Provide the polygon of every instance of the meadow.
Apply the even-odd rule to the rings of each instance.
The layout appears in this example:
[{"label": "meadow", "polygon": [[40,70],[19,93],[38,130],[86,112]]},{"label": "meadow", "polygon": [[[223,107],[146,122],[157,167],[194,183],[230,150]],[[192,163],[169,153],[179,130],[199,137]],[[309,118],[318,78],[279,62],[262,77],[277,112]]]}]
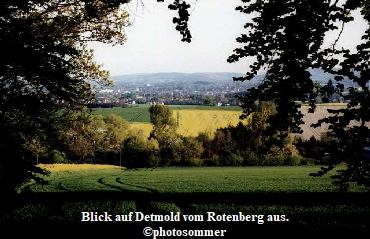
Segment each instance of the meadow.
[{"label": "meadow", "polygon": [[[252,222],[231,222],[221,225],[232,233],[240,233],[240,227],[260,230],[266,227],[281,228],[315,229],[330,228],[364,229],[370,226],[370,218],[369,193],[360,187],[352,187],[350,192],[341,194],[337,192],[335,187],[331,183],[330,175],[318,178],[308,176],[309,173],[315,172],[320,168],[316,166],[284,167],[261,167],[168,168],[126,169],[113,166],[95,166],[57,165],[41,165],[52,172],[47,178],[49,184],[32,183],[25,186],[17,201],[12,207],[8,207],[0,218],[0,222],[21,222],[76,223],[81,224],[81,211],[117,214],[125,214],[136,211],[145,213],[166,214],[173,212],[190,215],[207,215],[207,211],[219,214],[236,214],[241,212],[245,215],[282,215],[290,221],[265,222],[263,226]],[[220,223],[201,222],[197,223],[193,222],[161,222],[159,226],[169,227],[202,228],[220,228]],[[119,227],[129,226],[138,226],[137,233],[141,236],[141,230],[148,225],[159,225],[152,222],[120,222]],[[99,226],[96,222],[93,226]]]}]

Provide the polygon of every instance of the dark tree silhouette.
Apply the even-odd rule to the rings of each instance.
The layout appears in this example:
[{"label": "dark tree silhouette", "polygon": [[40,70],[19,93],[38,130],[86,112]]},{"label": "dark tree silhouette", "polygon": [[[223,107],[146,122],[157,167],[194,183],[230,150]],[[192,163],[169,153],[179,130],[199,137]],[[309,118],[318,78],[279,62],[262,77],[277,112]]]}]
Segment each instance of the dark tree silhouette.
[{"label": "dark tree silhouette", "polygon": [[[370,146],[369,129],[366,125],[370,120],[369,93],[368,84],[370,73],[369,67],[370,33],[369,23],[370,19],[369,1],[361,0],[349,0],[345,1],[331,0],[314,1],[310,0],[280,0],[258,1],[242,0],[244,4],[235,10],[252,15],[252,21],[245,24],[246,32],[236,39],[245,46],[234,50],[234,54],[228,58],[228,62],[235,62],[244,57],[253,57],[255,60],[245,77],[234,79],[239,81],[251,80],[261,71],[266,71],[265,78],[259,86],[249,89],[247,94],[240,97],[243,105],[245,115],[249,115],[254,109],[255,101],[274,101],[277,106],[277,113],[270,117],[268,130],[272,133],[281,132],[290,132],[297,133],[301,132],[302,116],[296,101],[308,102],[311,106],[311,111],[315,109],[315,99],[320,91],[312,80],[308,68],[320,68],[335,75],[326,87],[321,87],[322,95],[327,96],[334,93],[340,94],[350,102],[345,110],[332,111],[335,115],[317,123],[326,122],[330,124],[331,135],[339,139],[336,150],[331,153],[331,158],[328,167],[322,169],[316,176],[326,173],[342,162],[346,163],[346,170],[340,170],[334,178],[342,190],[347,190],[350,182],[355,182],[361,185],[370,186],[370,166],[369,159],[366,155],[366,149]],[[360,9],[363,17],[369,25],[362,37],[363,42],[356,47],[357,52],[353,53],[346,49],[337,49],[336,44],[341,35],[344,25],[354,20],[350,13]],[[348,95],[343,95],[343,86],[340,82],[344,76],[359,84],[360,89],[351,88]],[[329,32],[335,30],[339,32],[337,40],[328,48],[324,48],[323,44],[325,35]],[[360,122],[358,126],[350,125],[351,119]]]},{"label": "dark tree silhouette", "polygon": [[[119,8],[129,0],[5,0],[0,2],[0,49],[4,54],[0,62],[0,188],[6,193],[14,192],[25,182],[31,179],[40,180],[37,174],[46,172],[35,166],[38,156],[39,149],[52,148],[57,136],[71,117],[67,117],[71,112],[80,111],[92,96],[89,82],[94,81],[100,84],[109,84],[108,77],[109,73],[93,62],[93,51],[87,49],[87,42],[96,41],[112,44],[123,44],[126,38],[124,31],[125,27],[129,25],[127,12]],[[168,6],[172,10],[177,11],[179,16],[172,19],[177,29],[183,36],[183,41],[189,42],[191,38],[187,25],[189,5],[182,1],[175,0]]]},{"label": "dark tree silhouette", "polygon": [[46,173],[37,167],[34,153],[29,142],[35,142],[46,147],[53,147],[54,139],[63,126],[70,112],[81,110],[83,105],[92,96],[89,81],[95,81],[99,83],[108,83],[108,73],[92,61],[92,52],[87,49],[86,45],[87,41],[99,41],[107,43],[122,43],[126,40],[123,30],[128,24],[128,15],[123,11],[119,11],[118,6],[126,1],[54,0],[23,0],[18,1],[0,1],[0,51],[8,53],[0,59],[0,186],[5,194],[16,191],[23,183],[31,179],[39,179],[36,173]]}]

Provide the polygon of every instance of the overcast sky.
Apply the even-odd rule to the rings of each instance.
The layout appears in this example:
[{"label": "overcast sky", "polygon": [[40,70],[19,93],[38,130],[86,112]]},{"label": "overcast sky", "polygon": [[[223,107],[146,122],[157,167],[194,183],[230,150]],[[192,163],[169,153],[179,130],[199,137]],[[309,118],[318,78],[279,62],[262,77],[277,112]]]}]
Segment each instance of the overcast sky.
[{"label": "overcast sky", "polygon": [[[123,46],[113,46],[94,43],[90,45],[95,51],[95,58],[98,63],[103,64],[105,69],[109,70],[112,76],[117,75],[140,73],[175,72],[234,72],[245,73],[252,59],[245,59],[240,62],[231,64],[226,62],[228,56],[232,54],[233,50],[241,45],[234,40],[243,32],[243,26],[248,20],[248,15],[235,11],[235,7],[241,4],[241,0],[189,0],[192,5],[189,26],[193,38],[191,43],[181,42],[181,36],[176,30],[171,20],[177,13],[166,8],[171,1],[167,0],[163,3],[158,3],[154,0],[144,0],[145,6],[137,5],[138,0],[132,0],[127,9],[131,15],[132,26],[126,29],[127,41]],[[359,41],[362,29],[366,26],[363,21],[359,20],[346,27],[344,31],[344,38],[338,43],[342,46],[350,46]],[[327,36],[327,45],[333,39],[335,35]]]}]

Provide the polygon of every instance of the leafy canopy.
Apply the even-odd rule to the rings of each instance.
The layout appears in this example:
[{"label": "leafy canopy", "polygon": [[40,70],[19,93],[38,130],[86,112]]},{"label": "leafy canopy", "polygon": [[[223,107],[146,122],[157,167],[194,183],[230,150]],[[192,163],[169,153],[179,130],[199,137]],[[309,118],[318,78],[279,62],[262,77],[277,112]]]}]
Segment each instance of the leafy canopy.
[{"label": "leafy canopy", "polygon": [[[93,51],[87,48],[87,43],[93,41],[111,44],[123,44],[127,38],[123,31],[129,25],[128,14],[122,6],[130,1],[126,0],[2,0],[0,4],[0,51],[9,53],[0,59],[0,187],[10,193],[18,188],[25,182],[31,179],[39,179],[35,174],[44,172],[40,169],[34,166],[34,152],[41,148],[53,148],[59,133],[64,129],[70,119],[69,114],[82,109],[84,104],[92,98],[90,81],[100,84],[110,84],[107,71],[93,61]],[[175,0],[168,8],[178,12],[179,17],[175,17],[173,21],[177,29],[183,36],[183,41],[190,41],[191,35],[187,29],[188,5],[181,1]]]},{"label": "leafy canopy", "polygon": [[56,137],[63,128],[70,112],[80,110],[83,106],[92,96],[90,84],[87,80],[108,84],[108,73],[93,61],[93,52],[87,49],[87,41],[100,41],[105,43],[122,44],[125,40],[124,27],[128,26],[128,14],[119,8],[125,1],[67,0],[28,0],[8,1],[0,1],[0,51],[9,53],[0,59],[0,168],[0,186],[8,193],[18,188],[26,181],[33,178],[37,179],[36,173],[43,172],[35,166],[34,156],[30,142],[36,142],[52,149]]}]

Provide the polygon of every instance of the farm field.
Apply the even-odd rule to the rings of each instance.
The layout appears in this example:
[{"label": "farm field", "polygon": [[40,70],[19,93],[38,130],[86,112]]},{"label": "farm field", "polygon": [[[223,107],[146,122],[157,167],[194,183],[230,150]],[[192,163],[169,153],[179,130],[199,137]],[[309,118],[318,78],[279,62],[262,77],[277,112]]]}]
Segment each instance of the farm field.
[{"label": "farm field", "polygon": [[149,106],[143,105],[142,106],[136,107],[118,108],[120,107],[110,108],[97,108],[93,109],[92,114],[107,116],[111,114],[114,114],[121,117],[121,118],[126,120],[129,122],[135,122],[150,123],[150,117],[149,112],[148,110]]},{"label": "farm field", "polygon": [[[336,188],[332,185],[329,177],[332,173],[323,177],[309,177],[309,173],[318,172],[319,166],[280,167],[188,167],[133,169],[127,169],[116,166],[107,165],[71,164],[44,164],[39,167],[41,167],[51,171],[51,175],[45,179],[51,182],[47,185],[43,185],[35,183],[28,186],[26,191],[39,192],[47,192],[58,191],[62,192],[71,191],[90,191],[95,188],[103,189],[109,191],[119,191],[129,187],[139,191],[155,191],[159,193],[210,193],[214,192],[223,193],[251,193],[262,192],[266,193],[279,192],[335,192]],[[360,192],[364,190],[359,187],[354,187],[351,192]]]},{"label": "farm field", "polygon": [[[118,107],[112,108],[94,108],[92,112],[94,114],[99,114],[105,116],[107,116],[111,114],[115,114],[128,121],[129,122],[135,122],[150,123],[150,117],[148,109],[149,109],[150,105],[135,105],[135,106],[123,108]],[[205,110],[213,111],[240,112],[243,110],[238,106],[227,106],[215,107],[211,106],[191,105],[170,105],[168,106],[174,110],[172,111],[183,110],[202,110],[207,111]]]},{"label": "farm field", "polygon": [[[231,106],[227,107],[192,106],[185,105],[187,106],[170,106],[173,110],[173,116],[179,126],[178,129],[178,133],[184,136],[197,136],[200,132],[213,133],[217,128],[226,127],[229,125],[236,125],[240,121],[239,117],[242,113],[240,107],[235,107]],[[100,114],[104,116],[111,114],[115,114],[130,122],[133,129],[138,130],[142,130],[147,137],[150,133],[152,127],[150,123],[150,117],[148,109],[149,105],[141,105],[137,107],[98,109],[94,109],[93,114]]]},{"label": "farm field", "polygon": [[[147,214],[151,213],[164,215],[173,212],[189,215],[207,215],[207,211],[219,214],[236,214],[240,212],[246,215],[251,214],[266,215],[284,215],[290,221],[266,222],[262,226],[254,222],[233,222],[222,224],[224,228],[228,229],[231,235],[239,233],[241,227],[253,229],[262,229],[268,226],[279,228],[301,228],[306,229],[319,228],[336,228],[363,229],[370,226],[370,215],[369,194],[361,187],[354,187],[351,192],[341,194],[336,192],[328,176],[320,178],[309,177],[308,174],[316,171],[320,168],[316,166],[287,167],[191,168],[165,168],[128,170],[112,166],[103,167],[87,166],[83,168],[73,168],[79,166],[51,165],[42,165],[51,170],[51,175],[47,178],[49,185],[42,185],[37,183],[29,184],[23,189],[19,200],[11,207],[7,208],[4,214],[0,216],[0,222],[18,222],[76,223],[81,225],[81,211],[117,214],[127,214],[131,212],[143,212]],[[125,226],[132,228],[137,237],[142,235],[142,229],[147,226],[161,226],[171,228],[184,227],[188,229],[199,228],[220,228],[221,224],[216,222],[180,222],[120,222],[117,226],[121,229]],[[107,225],[94,222],[93,226]]]},{"label": "farm field", "polygon": [[242,112],[238,111],[231,111],[209,110],[173,110],[175,121],[176,119],[179,125],[178,129],[178,133],[184,136],[189,136],[196,137],[200,132],[204,132],[210,134],[214,132],[219,128],[226,127],[230,125],[234,126],[241,122],[239,118]]}]

